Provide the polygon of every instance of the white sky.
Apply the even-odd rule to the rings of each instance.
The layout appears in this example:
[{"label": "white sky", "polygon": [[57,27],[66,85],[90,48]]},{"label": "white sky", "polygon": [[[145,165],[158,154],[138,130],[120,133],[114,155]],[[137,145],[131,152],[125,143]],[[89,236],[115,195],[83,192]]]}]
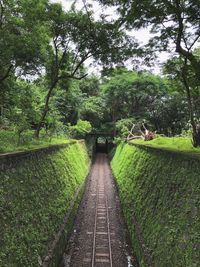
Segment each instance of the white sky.
[{"label": "white sky", "polygon": [[[101,7],[100,4],[93,0],[85,0],[88,3],[92,4],[95,15],[97,19],[101,13],[108,15],[112,18],[116,18],[117,16],[115,12],[114,8],[110,8],[106,7],[106,9]],[[151,35],[150,34],[148,29],[142,29],[138,31],[133,31],[131,32],[131,36],[133,36],[138,40],[141,45],[147,43]],[[169,57],[169,53],[163,52],[159,54],[158,60],[152,70],[154,74],[159,74],[160,72],[160,67],[159,65],[166,61]],[[56,3],[61,3],[65,10],[69,10],[74,0],[49,0],[52,2]],[[94,68],[90,69],[91,67],[90,66],[92,62],[91,59],[86,62],[86,66],[89,68],[89,72],[93,72],[98,73],[99,70]],[[83,2],[84,0],[76,0],[76,8],[78,9],[82,9],[83,7]],[[128,66],[126,66],[127,68],[132,69],[132,65]]]}]

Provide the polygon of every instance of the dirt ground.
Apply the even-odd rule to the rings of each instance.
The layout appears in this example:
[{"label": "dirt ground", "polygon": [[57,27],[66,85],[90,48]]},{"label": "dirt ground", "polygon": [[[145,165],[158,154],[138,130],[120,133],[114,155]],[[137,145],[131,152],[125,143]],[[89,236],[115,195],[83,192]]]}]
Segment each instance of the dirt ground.
[{"label": "dirt ground", "polygon": [[[61,265],[58,267],[79,267],[100,266],[104,267],[111,266],[115,267],[136,266],[136,261],[134,257],[130,257],[132,249],[129,244],[127,237],[128,236],[126,228],[123,221],[119,198],[113,177],[112,177],[108,159],[106,154],[100,153],[97,154],[88,179],[85,192],[76,218],[72,234],[69,241],[64,254]],[[97,205],[98,197],[99,195],[103,204],[105,199],[106,199],[108,213],[110,233],[110,241],[112,257],[112,266],[108,260],[107,245],[107,238],[102,239],[101,242],[105,242],[106,245],[97,247],[99,242],[97,238],[96,239],[95,253],[93,246],[94,242],[95,216],[97,213]],[[98,233],[106,235],[104,228],[104,224],[101,226],[97,223],[96,227],[100,227],[104,230]],[[96,258],[99,254],[99,259],[96,259],[94,265],[92,265],[92,258],[94,254]],[[100,203],[100,212],[104,212],[104,206]],[[104,219],[104,217],[99,217],[99,219]]]}]

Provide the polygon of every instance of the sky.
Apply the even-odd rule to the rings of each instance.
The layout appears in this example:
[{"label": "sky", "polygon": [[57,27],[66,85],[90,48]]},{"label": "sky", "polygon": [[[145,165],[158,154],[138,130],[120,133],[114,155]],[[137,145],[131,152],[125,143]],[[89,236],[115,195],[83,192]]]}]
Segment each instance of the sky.
[{"label": "sky", "polygon": [[[76,8],[78,9],[82,9],[84,8],[83,1],[87,1],[87,3],[91,3],[93,7],[94,13],[96,18],[98,18],[101,13],[105,14],[111,17],[112,18],[117,18],[114,8],[110,7],[102,8],[96,1],[92,0],[76,0]],[[150,34],[148,29],[140,29],[142,30],[128,32],[130,35],[135,37],[139,42],[141,45],[145,45],[148,41],[151,35]],[[158,59],[154,66],[151,70],[154,74],[159,74],[161,73],[161,69],[160,67],[164,61],[165,62],[169,57],[169,53],[163,52],[159,54]],[[52,2],[57,3],[61,3],[65,10],[69,10],[74,0],[49,0]],[[86,62],[86,66],[89,68],[89,72],[92,73],[92,72],[97,73],[101,70],[97,68],[96,66],[94,70],[94,65],[92,68],[92,61],[91,59]],[[128,63],[128,66],[125,66],[129,69],[133,69],[133,65],[130,64],[132,63]]]}]

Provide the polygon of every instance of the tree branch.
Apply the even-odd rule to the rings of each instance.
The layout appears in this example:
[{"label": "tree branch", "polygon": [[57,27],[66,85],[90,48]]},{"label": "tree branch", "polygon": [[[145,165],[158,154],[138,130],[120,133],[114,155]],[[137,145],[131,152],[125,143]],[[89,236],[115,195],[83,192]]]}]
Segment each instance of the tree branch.
[{"label": "tree branch", "polygon": [[2,82],[7,78],[8,78],[9,75],[11,70],[12,70],[13,66],[12,63],[8,68],[4,76],[0,78],[0,84]]},{"label": "tree branch", "polygon": [[3,21],[3,15],[4,11],[3,0],[0,0],[0,27],[2,27]]},{"label": "tree branch", "polygon": [[59,69],[62,65],[64,60],[67,53],[68,46],[70,42],[70,39],[69,39],[66,44],[64,48],[64,49],[61,59],[59,63]]},{"label": "tree branch", "polygon": [[198,40],[200,37],[200,33],[194,40],[190,46],[189,49],[190,51],[191,49]]},{"label": "tree branch", "polygon": [[177,10],[177,17],[179,26],[178,31],[178,33],[176,41],[176,52],[183,56],[190,61],[191,64],[195,72],[197,78],[200,82],[200,63],[192,53],[192,52],[186,50],[182,48],[181,44],[181,40],[183,35],[183,18],[181,17],[181,13],[179,4],[180,4],[179,0],[176,0]]},{"label": "tree branch", "polygon": [[73,76],[67,76],[66,78],[72,79],[71,78],[76,80],[80,80],[86,77],[88,74],[85,74],[79,77]]},{"label": "tree branch", "polygon": [[78,70],[84,62],[84,61],[92,56],[92,54],[90,54],[90,50],[80,61],[77,65],[74,70],[71,74],[70,76],[74,76]]}]

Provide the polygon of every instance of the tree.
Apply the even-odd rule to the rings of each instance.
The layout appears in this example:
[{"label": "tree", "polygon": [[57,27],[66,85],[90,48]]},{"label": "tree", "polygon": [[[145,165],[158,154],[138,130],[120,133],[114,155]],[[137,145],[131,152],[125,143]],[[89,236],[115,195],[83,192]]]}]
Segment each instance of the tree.
[{"label": "tree", "polygon": [[170,79],[175,81],[177,89],[180,91],[183,87],[185,95],[186,93],[190,120],[190,121],[193,131],[193,146],[195,147],[200,146],[200,126],[198,121],[195,117],[196,112],[194,106],[194,99],[193,92],[197,91],[196,88],[197,88],[199,84],[191,68],[191,64],[188,64],[188,60],[186,58],[184,59],[181,57],[178,58],[176,57],[166,62],[164,70],[165,74],[167,74]]},{"label": "tree", "polygon": [[32,0],[28,1],[20,0],[0,0],[0,70],[0,86],[10,75],[23,74],[23,75],[30,74],[34,74],[38,72],[39,66],[41,67],[43,60],[43,55],[42,51],[46,49],[46,45],[49,41],[45,19],[46,8],[48,1],[46,0]]},{"label": "tree", "polygon": [[80,108],[80,118],[84,120],[88,120],[91,124],[94,127],[92,128],[100,129],[101,125],[104,121],[106,111],[107,111],[105,98],[104,96],[99,94],[98,96],[91,96],[85,99],[82,104]]},{"label": "tree", "polygon": [[[46,21],[46,8],[48,4],[48,0],[32,0],[28,1],[22,0],[0,0],[0,104],[1,110],[0,114],[1,118],[1,127],[7,127],[13,124],[13,120],[15,117],[15,125],[18,120],[17,118],[20,118],[23,125],[29,126],[33,124],[33,119],[29,118],[32,111],[31,96],[33,92],[30,84],[20,84],[18,77],[23,77],[39,75],[42,69],[45,55],[43,52],[48,46],[50,40],[48,34],[48,29]],[[23,99],[24,103],[27,107],[25,111],[20,102],[20,97]],[[24,87],[28,87],[25,93]],[[25,94],[23,96],[23,90]],[[27,112],[29,108],[30,112]]]},{"label": "tree", "polygon": [[102,90],[105,94],[106,104],[110,111],[111,120],[115,125],[118,120],[129,118],[133,118],[136,120],[141,120],[149,118],[149,114],[154,107],[155,102],[161,100],[162,96],[166,95],[167,88],[165,84],[162,79],[147,72],[140,73],[133,71],[129,71],[125,69],[116,69],[112,74],[102,85]]},{"label": "tree", "polygon": [[73,125],[75,125],[80,116],[80,108],[85,98],[79,87],[80,81],[75,80],[71,80],[68,84],[59,88],[58,89],[55,95],[55,105],[61,116],[61,121],[66,125],[69,123]]},{"label": "tree", "polygon": [[93,75],[89,77],[88,77],[81,81],[80,85],[80,89],[82,92],[82,93],[87,95],[88,96],[97,96],[99,93],[100,81],[99,77],[97,77]]},{"label": "tree", "polygon": [[85,120],[80,120],[80,118],[77,122],[77,124],[73,126],[70,125],[68,126],[69,132],[72,138],[85,138],[86,134],[90,133],[92,129],[92,127],[90,123],[91,122],[89,122]]},{"label": "tree", "polygon": [[122,25],[126,25],[127,29],[135,29],[137,30],[143,28],[150,27],[150,31],[154,34],[154,37],[150,39],[148,46],[152,51],[163,51],[170,50],[174,46],[174,51],[188,60],[189,60],[197,79],[200,83],[200,59],[194,54],[194,46],[199,42],[200,36],[200,30],[199,26],[200,20],[200,0],[156,0],[154,1],[150,0],[144,1],[136,0],[132,1],[122,0],[99,0],[101,3],[118,6],[118,11],[121,16],[118,22]]},{"label": "tree", "polygon": [[79,115],[81,119],[89,121],[93,127],[93,131],[97,129],[98,131],[102,128],[101,127],[103,123],[104,125],[107,114],[108,108],[107,110],[106,104],[105,97],[101,91],[100,88],[101,79],[100,78],[93,75],[91,75],[86,78],[80,82],[80,89],[83,95],[82,103],[80,104]]},{"label": "tree", "polygon": [[165,134],[166,136],[170,136],[179,135],[182,133],[183,129],[186,129],[188,122],[189,118],[188,114],[187,101],[185,97],[181,92],[177,92],[174,88],[173,91],[174,85],[170,84],[169,85],[170,90],[168,92],[165,96],[161,98],[156,100],[152,106],[150,107],[147,119],[150,123],[157,131],[157,133]]},{"label": "tree", "polygon": [[86,60],[91,57],[102,62],[105,64],[109,64],[114,61],[119,60],[120,56],[117,52],[119,48],[125,47],[125,51],[128,47],[123,44],[127,43],[124,37],[125,36],[122,31],[118,31],[113,27],[112,23],[106,22],[103,18],[99,21],[95,21],[91,13],[84,13],[81,11],[77,11],[73,9],[66,13],[59,4],[52,4],[49,8],[49,13],[48,13],[50,25],[50,29],[52,40],[52,45],[49,46],[47,60],[45,64],[47,80],[48,80],[48,91],[42,115],[37,127],[35,135],[38,139],[40,130],[42,126],[49,109],[49,102],[54,90],[60,83],[67,82],[71,79],[81,80],[87,75],[84,71],[83,65]]}]

